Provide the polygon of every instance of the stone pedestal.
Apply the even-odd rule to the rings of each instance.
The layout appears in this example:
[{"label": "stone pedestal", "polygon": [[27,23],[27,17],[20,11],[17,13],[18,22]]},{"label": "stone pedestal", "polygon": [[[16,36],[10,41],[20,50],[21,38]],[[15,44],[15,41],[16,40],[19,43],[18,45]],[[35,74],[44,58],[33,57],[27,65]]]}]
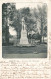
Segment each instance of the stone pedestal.
[{"label": "stone pedestal", "polygon": [[20,45],[28,45],[29,44],[28,41],[27,34],[26,30],[22,30],[21,33]]}]

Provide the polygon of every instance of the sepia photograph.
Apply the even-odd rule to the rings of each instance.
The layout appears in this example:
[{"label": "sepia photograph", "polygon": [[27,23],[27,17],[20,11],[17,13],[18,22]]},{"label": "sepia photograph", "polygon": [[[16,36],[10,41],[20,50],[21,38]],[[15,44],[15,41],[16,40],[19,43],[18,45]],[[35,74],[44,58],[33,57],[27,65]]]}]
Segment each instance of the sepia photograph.
[{"label": "sepia photograph", "polygon": [[2,57],[5,58],[47,58],[47,54],[48,40],[48,36],[47,32],[48,34],[47,30],[48,32],[47,23],[48,23],[47,20],[47,4],[45,3],[31,3],[25,2],[27,3],[22,2],[22,3],[20,2],[16,2],[18,3],[3,3],[2,6]]}]

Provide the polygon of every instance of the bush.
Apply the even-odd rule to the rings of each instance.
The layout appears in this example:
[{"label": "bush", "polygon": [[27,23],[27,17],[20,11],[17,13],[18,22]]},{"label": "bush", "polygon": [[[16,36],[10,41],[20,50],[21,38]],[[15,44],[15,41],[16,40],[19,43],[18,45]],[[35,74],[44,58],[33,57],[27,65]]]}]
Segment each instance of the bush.
[{"label": "bush", "polygon": [[33,34],[32,37],[32,39],[39,40],[41,39],[41,36],[38,32],[37,34]]}]

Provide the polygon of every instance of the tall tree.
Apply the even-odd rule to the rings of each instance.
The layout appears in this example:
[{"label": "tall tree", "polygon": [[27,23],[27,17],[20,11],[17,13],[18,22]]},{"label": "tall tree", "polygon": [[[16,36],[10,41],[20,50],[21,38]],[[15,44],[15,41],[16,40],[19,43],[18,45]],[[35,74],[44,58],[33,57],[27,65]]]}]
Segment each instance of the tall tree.
[{"label": "tall tree", "polygon": [[15,13],[13,20],[12,18],[13,24],[12,22],[11,26],[14,27],[15,31],[16,29],[17,34],[17,38],[20,38],[21,36],[21,27],[22,29],[21,25],[22,27],[21,22],[20,14],[19,10],[16,10]]},{"label": "tall tree", "polygon": [[8,21],[7,19],[8,17],[7,18],[8,14],[9,9],[7,12],[7,8],[9,7],[6,6],[10,5],[5,3],[3,4],[2,5],[2,34],[5,38],[6,45],[10,44],[9,43],[9,32]]},{"label": "tall tree", "polygon": [[[36,13],[34,14],[37,20],[40,24],[41,25],[39,29],[41,32],[40,31],[41,37],[40,42],[43,42],[44,40],[44,29],[46,25],[47,27],[47,5],[46,4],[42,5],[42,7],[41,8],[38,4],[38,9],[33,11]],[[42,39],[43,37],[43,41]]]},{"label": "tall tree", "polygon": [[5,38],[5,41],[6,45],[9,45],[9,24],[11,13],[13,13],[12,9],[13,11],[12,5],[14,5],[9,3],[6,3],[2,4],[2,26],[3,30],[2,28],[3,32],[2,33]]},{"label": "tall tree", "polygon": [[[47,5],[45,4],[41,7],[43,8],[38,7],[39,13],[39,20],[41,24],[41,42],[44,42],[44,27],[47,26]],[[42,39],[43,37],[43,41]]]}]

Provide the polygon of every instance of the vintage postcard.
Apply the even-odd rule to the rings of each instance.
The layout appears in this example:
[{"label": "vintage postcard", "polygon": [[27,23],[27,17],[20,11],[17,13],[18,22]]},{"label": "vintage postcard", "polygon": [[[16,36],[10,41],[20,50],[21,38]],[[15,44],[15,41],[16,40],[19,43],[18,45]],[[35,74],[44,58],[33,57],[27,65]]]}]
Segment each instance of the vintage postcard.
[{"label": "vintage postcard", "polygon": [[51,74],[50,76],[51,70],[50,72],[51,68],[51,63],[50,65],[51,61],[51,1],[49,0],[44,0],[46,1],[40,0],[37,1],[33,0],[24,0],[20,1],[22,0],[17,1],[11,0],[12,1],[8,0],[10,1],[6,0],[2,0],[4,1],[0,1],[0,79],[51,79]]}]

